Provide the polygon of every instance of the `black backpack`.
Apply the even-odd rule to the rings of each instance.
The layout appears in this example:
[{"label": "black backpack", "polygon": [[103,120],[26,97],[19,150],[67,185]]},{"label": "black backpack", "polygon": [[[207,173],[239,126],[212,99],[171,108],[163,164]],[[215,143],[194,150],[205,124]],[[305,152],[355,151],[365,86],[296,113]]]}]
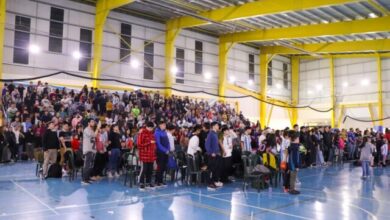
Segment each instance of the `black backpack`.
[{"label": "black backpack", "polygon": [[52,164],[49,168],[47,177],[50,178],[62,178],[62,167],[57,163],[53,163],[55,164]]}]

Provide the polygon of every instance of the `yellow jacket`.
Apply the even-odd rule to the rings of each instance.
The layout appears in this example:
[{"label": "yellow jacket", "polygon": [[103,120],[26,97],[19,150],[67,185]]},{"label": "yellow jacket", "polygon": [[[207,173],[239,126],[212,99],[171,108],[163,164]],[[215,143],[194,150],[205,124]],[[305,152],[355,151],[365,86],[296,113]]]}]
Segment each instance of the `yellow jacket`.
[{"label": "yellow jacket", "polygon": [[[272,168],[276,170],[277,170],[276,159],[274,155],[270,153],[263,153],[263,164]],[[269,156],[266,155],[268,154]],[[268,160],[269,157],[269,162]]]}]

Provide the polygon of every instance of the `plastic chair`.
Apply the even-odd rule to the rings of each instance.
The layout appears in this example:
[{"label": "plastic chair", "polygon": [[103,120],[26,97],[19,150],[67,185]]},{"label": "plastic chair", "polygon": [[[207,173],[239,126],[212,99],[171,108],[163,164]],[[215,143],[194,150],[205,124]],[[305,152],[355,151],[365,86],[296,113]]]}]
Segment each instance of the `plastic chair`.
[{"label": "plastic chair", "polygon": [[259,173],[260,174],[253,174],[254,168],[256,166],[257,162],[254,156],[256,156],[258,155],[250,156],[243,155],[241,158],[243,163],[244,168],[243,187],[244,192],[246,189],[246,187],[250,180],[259,181],[260,185],[261,186],[257,188],[258,192],[260,191],[260,188],[264,188],[265,184],[263,177],[263,174]]},{"label": "plastic chair", "polygon": [[124,157],[127,158],[127,162],[125,168],[126,169],[125,174],[124,185],[126,186],[127,181],[129,178],[130,187],[137,184],[137,177],[140,173],[140,168],[139,159],[135,154],[131,153],[125,153]]}]

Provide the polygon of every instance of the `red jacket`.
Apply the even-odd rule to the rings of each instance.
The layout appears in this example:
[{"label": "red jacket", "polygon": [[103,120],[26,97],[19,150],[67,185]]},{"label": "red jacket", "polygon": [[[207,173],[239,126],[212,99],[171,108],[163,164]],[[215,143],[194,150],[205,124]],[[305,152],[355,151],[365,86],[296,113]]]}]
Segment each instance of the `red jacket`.
[{"label": "red jacket", "polygon": [[[137,145],[139,153],[139,157],[140,161],[148,163],[153,163],[156,159],[156,147],[154,133],[150,131],[149,132],[146,128],[142,128],[138,136]],[[152,144],[151,141],[155,141]]]}]

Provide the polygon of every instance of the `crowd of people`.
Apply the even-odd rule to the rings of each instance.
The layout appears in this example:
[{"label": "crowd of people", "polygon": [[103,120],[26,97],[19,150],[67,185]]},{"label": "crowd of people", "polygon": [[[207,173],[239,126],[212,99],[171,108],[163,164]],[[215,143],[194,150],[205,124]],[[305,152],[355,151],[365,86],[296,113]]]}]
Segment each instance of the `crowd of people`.
[{"label": "crowd of people", "polygon": [[[206,180],[209,189],[213,190],[231,182],[234,176],[239,176],[242,165],[242,156],[254,156],[262,171],[272,175],[278,172],[282,173],[284,190],[292,194],[300,193],[295,189],[297,173],[300,168],[312,166],[327,166],[333,163],[341,163],[345,160],[356,160],[361,162],[364,178],[370,177],[369,166],[385,166],[388,155],[390,136],[390,131],[376,132],[371,129],[363,132],[358,129],[345,130],[333,129],[328,126],[316,127],[307,127],[295,125],[292,129],[274,130],[267,127],[263,128],[259,123],[252,123],[230,105],[222,102],[211,102],[175,96],[165,97],[158,92],[138,91],[114,93],[84,86],[80,91],[52,87],[39,81],[36,85],[32,81],[28,85],[8,83],[3,86],[2,97],[6,124],[0,128],[0,161],[5,162],[24,160],[39,160],[39,155],[43,155],[42,178],[49,177],[50,164],[59,164],[65,176],[70,169],[68,161],[72,159],[77,160],[77,154],[83,165],[82,184],[87,185],[105,176],[109,178],[118,178],[121,174],[121,159],[124,152],[133,151],[142,163],[139,181],[140,190],[166,186],[164,178],[168,166],[174,159],[177,152],[183,152],[194,157],[199,157],[200,168],[209,172],[210,176]],[[153,170],[157,173],[153,179]]]}]

